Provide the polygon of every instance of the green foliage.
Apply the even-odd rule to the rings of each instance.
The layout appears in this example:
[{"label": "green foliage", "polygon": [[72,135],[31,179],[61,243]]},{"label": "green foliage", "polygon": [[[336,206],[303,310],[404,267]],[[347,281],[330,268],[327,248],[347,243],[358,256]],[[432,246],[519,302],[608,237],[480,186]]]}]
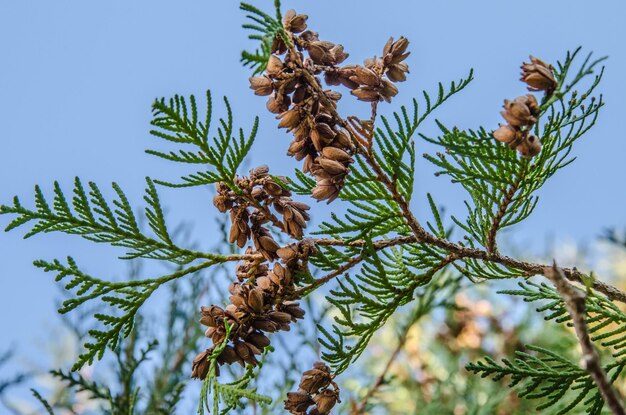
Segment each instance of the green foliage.
[{"label": "green foliage", "polygon": [[[602,347],[609,347],[613,349],[613,358],[626,362],[624,358],[626,354],[626,313],[617,305],[603,296],[590,291],[587,295],[586,304],[588,329],[593,341],[601,341]],[[554,321],[558,323],[569,323],[571,318],[563,301],[554,287],[544,284],[539,284],[531,282],[519,282],[520,290],[505,290],[500,293],[524,297],[524,302],[533,302],[538,301],[546,303],[537,308],[537,312],[546,313],[545,319]]]},{"label": "green foliage", "polygon": [[[527,346],[528,350],[536,352],[537,356],[522,352],[516,352],[517,358],[512,361],[504,358],[502,366],[487,356],[484,361],[467,365],[467,369],[484,377],[492,375],[495,382],[506,376],[511,375],[510,387],[521,384],[519,397],[542,400],[536,410],[546,409],[559,403],[557,414],[568,413],[579,405],[583,405],[587,413],[599,414],[603,405],[603,400],[590,375],[577,364],[552,351],[535,346]],[[587,296],[586,304],[588,329],[594,341],[600,342],[602,347],[613,347],[612,361],[604,366],[612,383],[620,376],[626,364],[624,347],[626,347],[626,314],[615,304],[603,296],[590,291]],[[537,308],[538,312],[545,313],[545,319],[560,323],[567,324],[572,320],[561,297],[553,286],[531,282],[519,282],[520,290],[505,290],[498,293],[523,297],[525,302],[540,302],[545,303]]]},{"label": "green foliage", "polygon": [[31,388],[31,392],[36,399],[43,405],[45,410],[46,410],[46,413],[50,415],[54,415],[53,409],[50,405],[36,390],[32,389]]},{"label": "green foliage", "polygon": [[[516,352],[516,358],[512,360],[504,359],[501,365],[487,356],[483,362],[471,363],[466,366],[467,370],[485,377],[492,376],[494,381],[498,381],[507,376],[511,376],[510,388],[518,385],[519,396],[528,399],[539,399],[543,402],[537,406],[537,410],[543,410],[559,404],[556,414],[568,414],[581,403],[588,414],[600,414],[604,402],[591,376],[576,363],[549,350],[528,344],[527,349],[535,354],[520,351]],[[618,377],[626,365],[626,362],[614,362],[604,367],[612,383]]]},{"label": "green foliage", "polygon": [[[153,119],[150,123],[156,128],[150,132],[156,137],[175,143],[185,145],[186,147],[178,150],[165,153],[154,150],[147,150],[148,153],[175,162],[190,164],[207,164],[211,169],[201,171],[182,177],[182,183],[177,184],[161,181],[156,183],[172,187],[187,187],[207,185],[222,181],[228,184],[232,188],[237,188],[233,181],[238,169],[246,155],[250,150],[256,136],[258,125],[258,117],[255,118],[250,134],[246,137],[242,129],[235,131],[233,124],[233,114],[228,100],[224,98],[227,114],[225,119],[220,118],[216,137],[209,139],[212,111],[212,103],[210,91],[206,92],[206,113],[202,122],[199,118],[196,98],[192,95],[188,98],[189,106],[185,98],[177,95],[168,102],[163,98],[154,102],[153,107]],[[187,146],[194,146],[197,152],[187,150]]]},{"label": "green foliage", "polygon": [[363,265],[354,277],[347,275],[337,282],[338,287],[330,291],[331,296],[327,300],[337,308],[339,315],[334,318],[335,322],[330,333],[323,326],[319,329],[324,335],[319,342],[327,349],[323,354],[324,360],[331,364],[338,373],[342,372],[363,353],[374,333],[381,328],[397,308],[410,302],[415,298],[415,290],[420,286],[428,284],[436,273],[447,264],[442,252],[434,248],[416,244],[408,244],[400,248],[392,248],[378,252],[372,248],[371,241],[363,249]]},{"label": "green foliage", "polygon": [[32,222],[34,226],[25,235],[25,239],[40,233],[59,232],[77,235],[94,242],[110,244],[128,249],[123,259],[143,258],[163,260],[185,265],[197,259],[216,259],[214,255],[197,252],[175,246],[168,232],[159,198],[152,180],[147,178],[147,186],[144,200],[148,203],[144,211],[150,227],[155,234],[150,235],[141,231],[136,217],[126,195],[116,183],[111,184],[117,196],[112,203],[107,202],[100,189],[95,183],[89,181],[89,193],[85,190],[80,179],[76,177],[71,205],[58,183],[54,182],[54,199],[51,207],[39,186],[35,186],[35,209],[25,208],[16,196],[13,201],[13,206],[0,205],[0,214],[13,214],[18,216],[4,229],[8,231]]},{"label": "green foliage", "polygon": [[[50,372],[63,386],[62,392],[53,394],[44,401],[51,409],[62,411],[71,410],[88,401],[91,408],[98,413],[109,414],[157,414],[168,415],[174,413],[181,402],[189,376],[188,371],[189,363],[195,354],[197,345],[203,336],[201,328],[196,324],[197,300],[202,296],[210,282],[200,279],[177,281],[170,285],[168,306],[160,307],[156,317],[149,316],[145,310],[139,310],[131,334],[120,342],[109,356],[114,358],[97,363],[93,370],[85,374],[59,369]],[[64,318],[64,326],[77,335],[76,341],[83,342],[82,328],[83,322],[79,318],[76,323]],[[130,278],[136,278],[140,272],[139,262],[131,262]],[[157,326],[153,327],[155,322],[171,329],[154,337]],[[107,306],[99,306],[100,311]]]},{"label": "green foliage", "polygon": [[251,22],[242,25],[243,28],[254,32],[247,37],[252,40],[260,42],[259,48],[253,52],[246,51],[242,51],[241,56],[241,61],[244,66],[249,67],[253,70],[253,76],[262,73],[265,69],[271,53],[271,47],[274,40],[277,36],[281,37],[287,44],[289,42],[284,31],[282,24],[282,18],[280,8],[280,1],[274,0],[275,12],[275,18],[269,15],[261,10],[250,4],[244,3],[240,3],[240,9],[247,13],[246,18]]},{"label": "green foliage", "polygon": [[61,281],[69,277],[69,282],[63,287],[67,290],[76,290],[76,296],[65,301],[58,312],[66,313],[91,300],[98,299],[108,306],[103,311],[94,315],[95,319],[103,324],[103,329],[94,329],[89,331],[90,336],[94,339],[96,343],[88,342],[84,345],[86,350],[81,354],[72,369],[77,371],[86,363],[91,364],[95,358],[101,359],[107,347],[115,348],[121,336],[126,337],[132,332],[135,317],[143,304],[161,285],[179,278],[185,275],[199,271],[214,264],[214,262],[209,261],[174,272],[158,278],[150,279],[113,282],[99,279],[82,272],[72,258],[68,257],[66,266],[57,260],[50,262],[39,260],[33,264],[47,272],[57,272],[56,281]]}]

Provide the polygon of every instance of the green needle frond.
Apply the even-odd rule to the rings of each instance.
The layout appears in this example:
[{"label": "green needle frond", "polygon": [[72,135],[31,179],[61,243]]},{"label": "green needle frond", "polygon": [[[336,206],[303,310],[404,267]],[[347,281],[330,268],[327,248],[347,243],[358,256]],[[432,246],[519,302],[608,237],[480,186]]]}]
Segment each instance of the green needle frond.
[{"label": "green needle frond", "polygon": [[[626,362],[626,313],[614,303],[605,297],[590,290],[586,297],[587,325],[593,341],[599,342],[604,347],[611,348],[613,358]],[[525,302],[542,302],[543,304],[537,308],[538,312],[545,314],[545,320],[552,320],[558,323],[570,324],[571,317],[560,295],[554,287],[543,283],[539,284],[530,281],[518,283],[521,289],[517,290],[504,290],[499,293],[523,297]]]},{"label": "green needle frond", "polygon": [[[560,415],[567,414],[582,404],[587,414],[600,415],[604,402],[590,374],[566,358],[546,349],[528,344],[525,349],[535,353],[517,352],[514,360],[503,359],[501,364],[489,357],[485,357],[484,361],[480,361],[466,365],[466,369],[483,377],[491,376],[493,381],[499,381],[506,377],[510,377],[509,387],[517,387],[518,395],[522,398],[539,400],[538,411],[550,408],[554,409],[553,413]],[[610,381],[614,382],[626,366],[626,362],[614,362],[604,367]]]},{"label": "green needle frond", "polygon": [[204,262],[157,278],[116,282],[107,281],[91,276],[80,270],[73,258],[68,257],[66,265],[57,260],[50,262],[38,260],[33,264],[47,272],[56,273],[56,282],[63,282],[66,290],[74,292],[74,297],[64,301],[58,312],[64,314],[88,302],[96,299],[104,303],[106,312],[95,314],[95,319],[101,324],[102,328],[90,330],[89,334],[94,341],[84,344],[85,351],[79,357],[71,370],[78,370],[85,364],[91,364],[95,358],[102,359],[106,348],[115,348],[121,337],[127,337],[133,329],[135,317],[143,304],[159,287],[166,283],[201,270],[217,263],[218,260]]},{"label": "green needle frond", "polygon": [[229,101],[225,97],[226,118],[220,118],[218,122],[217,135],[211,139],[212,102],[210,91],[206,92],[206,114],[200,119],[196,99],[192,94],[188,99],[177,95],[167,101],[163,98],[154,102],[153,106],[152,135],[170,142],[183,145],[183,148],[167,153],[147,149],[147,153],[172,161],[181,163],[205,165],[209,168],[183,177],[181,183],[174,183],[163,181],[156,181],[157,183],[171,187],[189,187],[207,185],[221,181],[225,182],[235,189],[234,181],[237,171],[246,156],[250,150],[256,136],[258,125],[258,117],[255,118],[250,134],[246,135],[242,129],[236,130],[233,124],[233,115]]},{"label": "green needle frond", "polygon": [[6,228],[6,232],[32,222],[32,228],[25,234],[25,238],[41,233],[58,232],[76,235],[95,242],[126,248],[127,252],[121,258],[126,259],[145,258],[169,261],[181,264],[186,264],[200,258],[208,259],[217,258],[213,255],[194,251],[176,246],[172,241],[168,231],[159,198],[152,180],[147,178],[147,187],[144,199],[147,203],[145,215],[154,234],[150,235],[141,231],[136,218],[125,194],[116,183],[111,184],[117,196],[112,202],[108,202],[97,185],[91,181],[86,190],[79,178],[76,177],[71,202],[65,195],[58,183],[54,183],[53,204],[49,203],[40,187],[35,186],[35,208],[30,209],[22,205],[19,199],[15,197],[12,206],[0,206],[0,214],[12,214],[17,216]]},{"label": "green needle frond", "polygon": [[271,48],[275,38],[280,37],[287,43],[287,36],[282,25],[282,18],[280,8],[280,2],[276,0],[274,3],[276,14],[275,16],[271,16],[251,4],[245,3],[240,3],[240,9],[247,13],[246,17],[249,21],[241,26],[253,32],[247,38],[259,42],[259,48],[252,52],[246,50],[242,51],[240,60],[244,66],[249,67],[253,70],[253,76],[262,73],[265,69],[271,53]]}]

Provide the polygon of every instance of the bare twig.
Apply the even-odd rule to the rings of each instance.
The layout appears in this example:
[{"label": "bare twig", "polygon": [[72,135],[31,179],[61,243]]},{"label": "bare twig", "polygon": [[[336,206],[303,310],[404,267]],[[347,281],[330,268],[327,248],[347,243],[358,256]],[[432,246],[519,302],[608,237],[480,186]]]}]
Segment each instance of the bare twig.
[{"label": "bare twig", "polygon": [[607,376],[601,364],[599,355],[592,342],[587,328],[586,319],[586,309],[585,305],[586,295],[583,291],[577,289],[569,283],[560,268],[559,269],[554,261],[553,266],[544,268],[544,275],[552,281],[563,299],[568,311],[571,316],[573,325],[581,347],[582,354],[580,363],[582,368],[589,372],[600,391],[605,402],[613,414],[622,415],[626,414],[621,398],[613,387]]}]

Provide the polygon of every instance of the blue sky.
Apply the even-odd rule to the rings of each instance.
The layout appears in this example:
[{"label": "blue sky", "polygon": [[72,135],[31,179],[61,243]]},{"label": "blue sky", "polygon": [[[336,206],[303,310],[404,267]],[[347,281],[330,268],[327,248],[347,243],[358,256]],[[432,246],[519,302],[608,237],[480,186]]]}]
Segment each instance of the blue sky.
[{"label": "blue sky", "polygon": [[[251,165],[269,163],[275,173],[289,174],[297,164],[284,155],[290,138],[284,132],[275,130],[276,121],[265,111],[264,100],[251,94],[247,81],[250,72],[238,64],[240,50],[251,45],[240,27],[243,17],[235,1],[118,1],[96,2],[31,0],[0,3],[0,119],[3,125],[0,134],[0,203],[8,203],[17,193],[25,204],[31,204],[33,186],[40,183],[47,192],[56,179],[69,191],[75,175],[106,187],[112,180],[120,184],[135,205],[140,205],[145,176],[171,178],[184,171],[142,152],[156,143],[148,134],[152,99],[177,93],[202,95],[210,87],[218,105],[220,96],[229,95],[239,125],[249,130],[255,114],[261,116],[261,130],[251,158]],[[286,1],[285,4],[309,15],[310,28],[320,32],[320,38],[342,43],[354,63],[379,53],[389,36],[406,36],[411,40],[410,73],[393,105],[406,104],[423,89],[434,91],[439,80],[447,83],[466,75],[473,66],[476,80],[435,116],[449,125],[464,128],[496,128],[503,99],[526,93],[519,80],[519,65],[531,53],[549,62],[562,58],[567,50],[582,46],[583,50],[609,56],[605,77],[600,87],[607,103],[595,128],[575,147],[576,162],[551,180],[540,192],[541,202],[531,218],[511,231],[532,250],[542,246],[547,237],[592,241],[605,227],[626,225],[624,188],[626,144],[622,122],[626,113],[626,50],[623,43],[626,38],[626,4],[607,0],[599,7],[583,1],[470,2],[461,0],[433,2],[403,1]],[[36,339],[47,340],[49,328],[57,324],[53,299],[59,296],[51,277],[31,267],[32,260],[74,256],[85,269],[101,277],[120,275],[126,266],[114,258],[121,252],[63,235],[38,236],[24,242],[16,231],[0,235],[0,322],[3,333],[0,350],[14,343],[21,346],[24,354],[34,354]],[[161,190],[168,207],[170,223],[192,222],[196,239],[205,247],[214,243],[211,224],[217,213],[211,205],[211,193],[203,190]],[[416,191],[418,199],[428,191],[451,212],[463,213],[463,194],[445,178],[434,178],[432,166],[420,159]],[[346,113],[365,114],[368,107],[354,103],[347,93],[340,109]],[[430,134],[435,131],[431,123],[423,131]],[[423,206],[416,204],[417,213],[425,212]],[[9,218],[0,218],[0,225],[4,227]],[[383,105],[383,114],[393,107]],[[271,4],[256,0],[255,5]]]}]

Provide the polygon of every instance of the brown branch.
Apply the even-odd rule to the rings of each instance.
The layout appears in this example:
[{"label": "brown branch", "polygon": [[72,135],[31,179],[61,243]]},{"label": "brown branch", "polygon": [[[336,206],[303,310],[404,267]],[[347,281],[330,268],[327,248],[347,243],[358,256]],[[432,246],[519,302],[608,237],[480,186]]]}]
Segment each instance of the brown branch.
[{"label": "brown branch", "polygon": [[507,210],[514,197],[525,174],[527,162],[523,164],[522,169],[515,181],[511,183],[508,189],[504,195],[504,197],[492,222],[491,227],[487,236],[486,245],[487,252],[492,253],[497,253],[496,235],[500,227],[502,219],[507,212]]},{"label": "brown branch", "polygon": [[583,291],[577,289],[569,283],[560,268],[559,269],[554,261],[553,266],[544,268],[544,275],[552,281],[562,298],[572,319],[576,334],[578,338],[582,354],[580,363],[581,367],[589,373],[598,387],[602,397],[613,414],[622,415],[626,414],[621,398],[610,382],[601,364],[599,355],[592,342],[589,334],[586,322],[586,309],[585,305],[586,295]]},{"label": "brown branch", "polygon": [[[463,246],[435,236],[423,230],[419,237],[414,235],[408,236],[401,236],[386,240],[378,241],[373,243],[375,247],[389,246],[413,243],[424,243],[430,245],[436,246],[456,255],[457,259],[464,259],[468,258],[492,262],[522,271],[525,277],[537,275],[542,275],[547,265],[523,261],[496,253],[489,253],[483,250]],[[606,295],[610,300],[622,302],[626,304],[626,293],[613,286],[594,279],[592,287],[593,289]],[[313,240],[320,245],[335,246],[361,246],[367,242],[363,240],[346,241],[338,239],[325,239]],[[573,282],[584,284],[584,280],[587,276],[575,268],[560,268],[567,279]]]}]

